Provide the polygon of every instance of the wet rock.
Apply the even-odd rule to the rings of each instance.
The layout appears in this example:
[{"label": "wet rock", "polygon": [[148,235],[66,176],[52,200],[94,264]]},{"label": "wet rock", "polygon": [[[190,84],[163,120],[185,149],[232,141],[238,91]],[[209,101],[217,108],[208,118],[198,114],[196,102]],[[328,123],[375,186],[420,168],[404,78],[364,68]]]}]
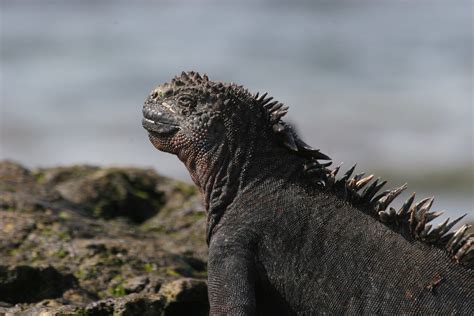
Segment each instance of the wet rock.
[{"label": "wet rock", "polygon": [[188,188],[182,185],[167,193],[169,197],[166,204],[158,214],[142,224],[141,230],[147,233],[159,233],[163,235],[171,237],[163,239],[166,248],[185,253],[191,254],[197,259],[206,262],[207,258],[207,245],[205,240],[206,224],[206,215],[202,205],[201,197],[197,193],[187,196],[181,193],[182,191],[186,192]]},{"label": "wet rock", "polygon": [[45,306],[31,306],[26,308],[23,306],[16,305],[15,307],[7,309],[2,309],[0,306],[0,315],[11,316],[53,316],[76,315],[81,315],[82,309],[76,308],[72,306],[47,307]]},{"label": "wet rock", "polygon": [[34,176],[29,170],[17,163],[10,161],[0,161],[0,209],[11,211],[14,211],[18,210],[24,212],[43,211],[47,208],[48,200],[53,199],[57,197],[54,192],[50,192],[41,186],[38,185]]},{"label": "wet rock", "polygon": [[132,294],[117,298],[112,298],[92,303],[85,308],[85,312],[89,315],[137,315],[163,315],[167,316],[182,315],[207,315],[209,310],[207,299],[207,289],[206,282],[202,280],[192,279],[181,279],[164,284],[159,293],[145,294]]},{"label": "wet rock", "polygon": [[5,161],[0,161],[0,189],[6,191],[18,191],[16,190],[21,189],[26,185],[35,186],[35,180],[31,172],[26,168],[19,164],[12,161],[7,160]]},{"label": "wet rock", "polygon": [[110,315],[121,316],[143,315],[144,316],[160,315],[163,313],[165,302],[162,296],[157,294],[139,295],[141,294],[131,294],[123,297],[103,300],[91,304],[86,307],[84,311],[87,315],[94,316]]},{"label": "wet rock", "polygon": [[66,181],[82,179],[87,176],[101,169],[97,166],[83,165],[75,165],[73,166],[67,166],[48,168],[41,168],[37,170],[32,172],[34,176],[40,184],[53,187]]},{"label": "wet rock", "polygon": [[24,213],[16,213],[10,212],[0,211],[0,257],[5,257],[6,253],[13,255],[20,244],[27,238],[28,234],[36,228],[35,218],[32,214]]},{"label": "wet rock", "polygon": [[[86,210],[94,217],[112,218],[120,216],[128,218],[135,222],[140,223],[151,217],[157,213],[164,202],[164,193],[156,189],[156,185],[159,178],[154,172],[131,168],[127,169],[112,168],[104,169],[99,169],[82,167],[77,170],[73,171],[62,168],[62,172],[54,172],[52,176],[50,171],[44,173],[44,181],[53,184],[55,188],[61,195],[65,199]],[[78,173],[84,175],[79,178],[73,176]]]},{"label": "wet rock", "polygon": [[138,293],[145,289],[145,287],[149,284],[150,280],[149,276],[141,275],[143,276],[139,276],[131,278],[127,280],[123,283],[123,287],[125,291],[127,294],[134,293]]},{"label": "wet rock", "polygon": [[[200,199],[194,186],[160,176],[150,170],[133,168],[103,168],[88,166],[78,166],[29,170],[16,163],[0,161],[0,259],[0,315],[41,315],[90,314],[144,315],[148,314],[170,315],[195,311],[205,313],[207,304],[205,281],[207,277],[207,246],[205,240],[205,216]],[[134,218],[132,213],[141,209],[145,212]],[[94,203],[104,206],[95,214]],[[195,296],[188,293],[202,293]],[[71,283],[61,281],[71,279]],[[23,291],[18,295],[20,286]]]},{"label": "wet rock", "polygon": [[207,290],[207,286],[206,281],[194,279],[180,279],[163,285],[159,293],[163,295],[166,299],[165,314],[168,315],[207,315],[209,310]]},{"label": "wet rock", "polygon": [[2,301],[13,304],[20,303],[36,302],[45,299],[59,297],[68,289],[76,285],[77,281],[73,275],[69,274],[62,274],[52,267],[43,267],[20,266],[12,267],[0,266],[0,297]]}]

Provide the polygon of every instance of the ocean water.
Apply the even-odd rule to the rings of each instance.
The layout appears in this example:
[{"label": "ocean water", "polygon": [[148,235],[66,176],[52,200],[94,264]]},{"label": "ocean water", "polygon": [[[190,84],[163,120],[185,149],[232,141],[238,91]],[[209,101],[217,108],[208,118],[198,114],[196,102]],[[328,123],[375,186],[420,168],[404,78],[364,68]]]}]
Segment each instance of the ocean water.
[{"label": "ocean water", "polygon": [[[296,126],[303,139],[331,156],[335,162],[358,163],[360,170],[379,170],[381,176],[406,175],[411,179],[419,177],[411,190],[439,195],[435,207],[445,209],[453,215],[467,212],[473,220],[473,164],[473,1],[329,1],[311,3],[268,1],[181,1],[177,2],[139,1],[132,5],[124,1],[1,1],[1,42],[0,159],[13,159],[31,167],[78,163],[150,166],[164,174],[190,181],[186,171],[175,157],[158,152],[148,143],[145,131],[141,128],[141,108],[144,98],[155,85],[169,79],[183,70],[195,70],[208,73],[211,79],[238,82],[253,91],[267,91],[273,96],[291,107],[287,120]],[[433,189],[428,174],[446,172],[446,181]],[[472,177],[448,178],[452,170],[465,170]]]}]

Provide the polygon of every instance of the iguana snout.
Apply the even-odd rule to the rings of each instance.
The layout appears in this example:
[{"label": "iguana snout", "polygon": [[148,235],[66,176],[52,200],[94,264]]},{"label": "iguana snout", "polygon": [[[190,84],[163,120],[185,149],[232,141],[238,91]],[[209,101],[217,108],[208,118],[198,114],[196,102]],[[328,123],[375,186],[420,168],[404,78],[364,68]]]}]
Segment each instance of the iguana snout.
[{"label": "iguana snout", "polygon": [[171,133],[177,131],[179,127],[178,123],[169,115],[164,111],[163,111],[158,108],[154,109],[153,108],[143,109],[143,116],[142,123],[143,127],[151,133],[162,135]]}]

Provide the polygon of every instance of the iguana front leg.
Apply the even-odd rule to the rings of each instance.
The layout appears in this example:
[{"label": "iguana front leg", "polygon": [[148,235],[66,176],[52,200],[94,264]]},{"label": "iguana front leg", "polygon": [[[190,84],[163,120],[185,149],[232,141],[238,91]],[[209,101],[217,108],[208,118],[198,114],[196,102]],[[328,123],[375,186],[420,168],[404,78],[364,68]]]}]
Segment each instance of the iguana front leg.
[{"label": "iguana front leg", "polygon": [[210,315],[254,315],[256,306],[255,293],[255,274],[254,257],[249,249],[246,249],[242,246],[229,243],[223,237],[220,239],[213,239],[210,245],[209,252],[208,275],[208,286],[210,306]]}]

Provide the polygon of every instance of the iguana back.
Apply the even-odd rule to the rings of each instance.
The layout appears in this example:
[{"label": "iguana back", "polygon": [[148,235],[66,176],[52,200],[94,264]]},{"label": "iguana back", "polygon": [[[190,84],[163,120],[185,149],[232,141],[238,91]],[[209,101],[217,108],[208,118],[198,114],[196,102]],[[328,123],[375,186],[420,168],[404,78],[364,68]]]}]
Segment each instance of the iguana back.
[{"label": "iguana back", "polygon": [[[322,193],[308,193],[307,189],[289,182],[275,187],[280,194],[252,191],[236,199],[229,210],[232,215],[225,214],[222,219],[222,231],[217,230],[217,236],[231,240],[241,240],[238,244],[243,243],[251,236],[254,243],[252,247],[256,257],[260,294],[256,293],[272,306],[276,300],[275,293],[279,294],[282,301],[287,303],[290,311],[300,314],[326,313],[331,314],[349,313],[354,314],[440,314],[445,315],[455,313],[466,315],[472,314],[474,310],[473,271],[453,262],[447,252],[418,241],[410,241],[370,216],[354,208],[339,198]],[[265,191],[272,191],[273,182],[267,184]],[[249,229],[233,230],[237,224]],[[267,295],[269,287],[275,290]]]}]

